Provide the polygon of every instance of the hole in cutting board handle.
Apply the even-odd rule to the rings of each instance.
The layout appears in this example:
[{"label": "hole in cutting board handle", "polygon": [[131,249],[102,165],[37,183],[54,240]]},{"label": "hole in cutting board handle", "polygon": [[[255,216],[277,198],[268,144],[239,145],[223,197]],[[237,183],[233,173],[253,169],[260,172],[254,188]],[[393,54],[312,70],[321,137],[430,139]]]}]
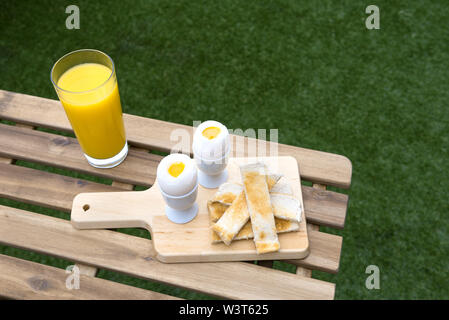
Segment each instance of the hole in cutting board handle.
[{"label": "hole in cutting board handle", "polygon": [[84,204],[86,205],[82,205],[84,206],[82,207],[85,212],[87,212],[90,208],[90,207],[88,204]]}]

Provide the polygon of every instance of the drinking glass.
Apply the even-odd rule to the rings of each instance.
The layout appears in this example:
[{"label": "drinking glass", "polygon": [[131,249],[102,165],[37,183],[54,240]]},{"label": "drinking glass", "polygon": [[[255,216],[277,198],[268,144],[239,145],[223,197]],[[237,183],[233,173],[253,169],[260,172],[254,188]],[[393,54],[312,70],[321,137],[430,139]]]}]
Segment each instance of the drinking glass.
[{"label": "drinking glass", "polygon": [[83,49],[68,53],[56,62],[51,71],[51,80],[86,158],[89,164],[98,168],[110,168],[118,165],[127,157],[128,149],[119,94],[114,62],[108,55],[100,51],[91,49]]}]

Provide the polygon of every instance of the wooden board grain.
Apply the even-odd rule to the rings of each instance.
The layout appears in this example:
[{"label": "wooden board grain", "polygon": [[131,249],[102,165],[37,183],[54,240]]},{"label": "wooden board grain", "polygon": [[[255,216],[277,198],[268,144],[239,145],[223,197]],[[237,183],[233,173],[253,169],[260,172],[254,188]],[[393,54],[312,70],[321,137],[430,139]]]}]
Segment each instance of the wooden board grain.
[{"label": "wooden board grain", "polygon": [[219,297],[233,299],[333,299],[335,288],[334,284],[314,279],[306,279],[300,278],[296,275],[243,262],[190,263],[174,264],[165,264],[154,259],[154,251],[151,241],[117,232],[106,230],[78,230],[72,227],[68,221],[8,207],[0,206],[0,243],[7,245],[54,256],[102,268],[197,291]]},{"label": "wooden board grain", "polygon": [[[301,167],[301,173],[304,179],[314,182],[345,188],[350,187],[352,171],[352,165],[349,159],[343,156],[320,151],[280,144],[271,144],[258,140],[258,144],[267,149],[275,148],[279,155],[289,155],[295,157]],[[0,90],[0,119],[3,119],[70,132],[72,131],[69,123],[59,101],[23,94]],[[149,149],[167,152],[180,142],[178,133],[186,133],[192,140],[193,127],[126,114],[124,114],[124,118],[128,141],[133,145]],[[247,143],[252,143],[252,139],[244,138],[231,134],[231,139],[236,142],[233,151],[234,156],[239,155],[235,153],[244,150],[243,156],[248,155]],[[191,147],[191,140],[186,144]]]},{"label": "wooden board grain", "polygon": [[66,281],[69,275],[65,270],[0,254],[0,296],[10,299],[65,300],[90,300],[94,299],[119,300],[125,299],[140,300],[155,300],[178,299],[178,298],[155,292],[125,285],[81,274],[79,280],[79,289],[68,289],[66,286]]},{"label": "wooden board grain", "polygon": [[302,210],[302,218],[299,231],[278,235],[281,246],[280,251],[257,255],[253,240],[245,240],[233,241],[229,247],[223,243],[217,244],[212,244],[210,225],[210,220],[207,208],[207,201],[212,198],[217,189],[206,189],[199,186],[197,202],[199,209],[197,217],[187,224],[175,224],[168,219],[165,214],[165,204],[156,182],[154,186],[146,191],[132,192],[102,193],[85,193],[77,195],[73,202],[71,217],[72,224],[78,229],[140,227],[145,228],[151,233],[157,257],[160,261],[168,263],[193,262],[263,260],[284,259],[301,259],[309,254],[309,246],[304,209],[302,201],[301,184],[296,159],[292,157],[263,158],[230,158],[227,168],[230,182],[241,182],[239,165],[260,161],[264,162],[271,172],[283,174],[285,181],[291,185],[295,196],[300,202]]}]

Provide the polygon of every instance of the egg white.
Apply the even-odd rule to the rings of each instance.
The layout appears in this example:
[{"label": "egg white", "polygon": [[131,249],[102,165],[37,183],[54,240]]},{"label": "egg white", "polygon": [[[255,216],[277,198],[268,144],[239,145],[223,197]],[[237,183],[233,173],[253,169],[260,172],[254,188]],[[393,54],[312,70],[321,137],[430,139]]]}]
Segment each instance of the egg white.
[{"label": "egg white", "polygon": [[[224,125],[219,122],[211,120],[209,120],[200,124],[197,128],[194,135],[193,142],[193,151],[195,154],[195,156],[210,160],[214,160],[219,159],[226,155],[229,150],[230,144],[230,139],[228,129]],[[202,132],[208,127],[216,127],[220,129],[220,133],[213,139],[209,139],[203,136]]]},{"label": "egg white", "polygon": [[[197,169],[194,160],[186,155],[182,154],[170,154],[162,159],[158,166],[157,171],[157,181],[159,185],[163,192],[171,196],[181,196],[185,195],[191,191],[196,187],[197,183]],[[175,162],[181,162],[185,165],[184,169],[180,175],[174,178],[168,171],[169,167]]]}]

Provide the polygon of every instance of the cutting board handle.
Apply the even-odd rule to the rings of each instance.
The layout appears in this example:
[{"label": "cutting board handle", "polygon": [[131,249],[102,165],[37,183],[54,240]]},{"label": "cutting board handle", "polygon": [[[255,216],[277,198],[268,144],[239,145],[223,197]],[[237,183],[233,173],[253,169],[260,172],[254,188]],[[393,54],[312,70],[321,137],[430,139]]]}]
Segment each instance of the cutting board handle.
[{"label": "cutting board handle", "polygon": [[82,193],[77,195],[73,201],[71,215],[71,221],[73,226],[78,229],[124,228],[145,228],[151,232],[151,224],[152,218],[155,213],[150,204],[148,195],[155,190],[154,186],[147,190],[143,191],[109,192],[97,193]]}]

